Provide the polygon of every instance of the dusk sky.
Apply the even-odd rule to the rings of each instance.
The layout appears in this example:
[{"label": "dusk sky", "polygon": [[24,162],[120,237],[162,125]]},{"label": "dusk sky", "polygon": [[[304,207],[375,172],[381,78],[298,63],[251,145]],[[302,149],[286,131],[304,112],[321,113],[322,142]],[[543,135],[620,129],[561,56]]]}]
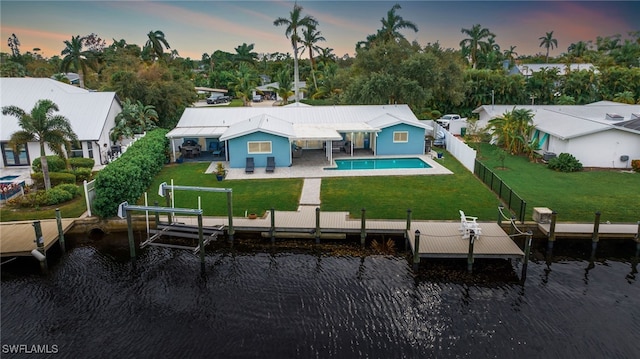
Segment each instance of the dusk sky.
[{"label": "dusk sky", "polygon": [[[59,55],[64,48],[63,40],[70,40],[72,36],[96,33],[110,45],[114,38],[143,46],[149,31],[162,30],[172,49],[176,49],[180,56],[199,60],[203,54],[221,50],[235,53],[234,48],[243,43],[255,44],[254,51],[259,53],[292,52],[289,41],[285,38],[284,27],[275,27],[272,22],[279,17],[288,17],[293,5],[292,1],[28,1],[11,1],[2,0],[0,4],[1,52],[10,52],[6,41],[14,32],[21,43],[20,49],[22,53],[38,48],[45,57]],[[510,1],[397,1],[402,7],[397,14],[417,25],[419,32],[408,30],[401,31],[409,41],[416,40],[422,45],[438,42],[444,47],[458,49],[460,41],[466,37],[460,30],[478,24],[496,34],[496,42],[503,50],[513,46],[519,55],[532,55],[545,52],[538,39],[553,30],[559,46],[550,52],[551,57],[566,52],[569,45],[578,41],[595,41],[597,36],[626,35],[631,31],[640,31],[640,1]],[[314,16],[325,39],[319,46],[333,48],[336,55],[354,55],[356,43],[381,28],[381,20],[396,1],[317,1],[297,1],[303,8],[303,14]]]}]

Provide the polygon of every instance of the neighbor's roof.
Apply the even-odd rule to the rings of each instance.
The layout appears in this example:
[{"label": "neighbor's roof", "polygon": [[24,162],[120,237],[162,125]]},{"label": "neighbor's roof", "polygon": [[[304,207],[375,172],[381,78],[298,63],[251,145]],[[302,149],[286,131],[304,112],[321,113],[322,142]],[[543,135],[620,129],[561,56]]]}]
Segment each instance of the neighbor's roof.
[{"label": "neighbor's roof", "polygon": [[[14,105],[27,112],[31,112],[37,101],[43,99],[50,99],[58,106],[59,110],[53,114],[65,116],[70,123],[79,140],[98,140],[103,130],[110,110],[113,105],[120,106],[117,100],[115,92],[94,92],[47,78],[0,78],[0,102],[1,106]],[[8,141],[14,132],[21,130],[16,117],[7,115],[2,115],[0,123],[0,141]]]},{"label": "neighbor's roof", "polygon": [[516,66],[520,73],[525,76],[530,76],[534,73],[539,72],[543,69],[551,70],[553,69],[557,70],[559,75],[564,75],[567,71],[567,66],[570,71],[591,70],[597,71],[594,65],[590,63],[573,63],[569,64],[547,63],[543,63],[541,64],[520,64]]},{"label": "neighbor's roof", "polygon": [[[218,129],[228,127],[230,132],[224,132],[221,140],[237,137],[260,129],[256,126],[256,118],[272,119],[285,122],[292,126],[290,132],[289,128],[269,128],[275,134],[279,134],[294,139],[337,139],[337,132],[376,132],[392,123],[406,123],[422,128],[428,128],[419,121],[407,105],[358,105],[358,106],[268,107],[207,108],[187,108],[184,112],[175,129],[168,133],[167,137],[171,138],[184,137],[187,131],[207,131],[212,128]],[[379,126],[374,126],[369,122],[378,118]],[[237,124],[247,121],[254,118],[252,123],[246,123],[241,126]],[[380,116],[389,115],[386,119]]]},{"label": "neighbor's roof", "polygon": [[228,91],[229,90],[223,89],[212,88],[206,87],[195,87],[195,91],[210,92],[227,93]]},{"label": "neighbor's roof", "polygon": [[[491,118],[499,117],[515,108],[520,109],[529,109],[534,113],[533,124],[538,129],[562,139],[569,139],[609,130],[621,130],[640,134],[640,130],[631,123],[627,125],[630,120],[634,119],[633,114],[640,112],[640,105],[631,105],[606,101],[602,101],[586,105],[501,105],[483,105],[472,112],[476,113],[485,112],[489,114]],[[607,115],[616,114],[621,116],[619,120],[607,119]]]}]

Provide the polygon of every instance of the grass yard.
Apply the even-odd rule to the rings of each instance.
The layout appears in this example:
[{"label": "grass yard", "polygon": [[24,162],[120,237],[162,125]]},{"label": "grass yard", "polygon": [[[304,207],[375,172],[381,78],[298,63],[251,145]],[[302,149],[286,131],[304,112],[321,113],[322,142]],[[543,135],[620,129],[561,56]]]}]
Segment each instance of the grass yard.
[{"label": "grass yard", "polygon": [[[163,181],[170,185],[172,179],[174,185],[225,188],[232,188],[233,210],[234,216],[244,216],[245,212],[261,215],[272,207],[278,210],[284,210],[293,211],[297,209],[299,199],[302,188],[303,180],[299,179],[232,180],[217,181],[214,174],[204,174],[210,163],[184,163],[177,165],[166,165],[155,179],[148,191],[148,203],[152,206],[156,200],[160,206],[166,206],[166,199],[158,195],[158,187]],[[198,196],[201,196],[201,204],[204,216],[225,216],[227,212],[227,193],[184,191],[175,191],[175,207],[184,208],[198,208]],[[144,204],[144,198],[138,200],[138,204]]]},{"label": "grass yard", "polygon": [[81,216],[86,210],[86,204],[84,196],[84,190],[82,190],[80,196],[66,203],[56,206],[42,207],[34,210],[21,208],[22,209],[13,209],[4,205],[0,210],[0,222],[31,220],[48,219],[56,218],[55,208],[60,208],[60,213],[63,218],[76,218]]},{"label": "grass yard", "polygon": [[483,143],[478,156],[479,160],[483,163],[505,182],[527,202],[527,214],[525,219],[531,220],[533,207],[547,207],[558,212],[558,221],[593,222],[596,210],[601,212],[601,221],[622,222],[633,222],[640,221],[640,174],[624,172],[620,170],[587,170],[580,172],[566,173],[549,170],[545,164],[530,162],[526,157],[516,156],[505,156],[504,167],[496,153],[496,147]]}]

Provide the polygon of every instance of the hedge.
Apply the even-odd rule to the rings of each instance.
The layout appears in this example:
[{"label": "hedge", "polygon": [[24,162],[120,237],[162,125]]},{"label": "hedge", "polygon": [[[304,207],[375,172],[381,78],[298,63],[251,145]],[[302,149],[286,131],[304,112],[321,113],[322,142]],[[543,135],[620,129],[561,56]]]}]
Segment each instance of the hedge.
[{"label": "hedge", "polygon": [[[66,183],[69,184],[76,184],[76,177],[73,173],[55,172],[50,172],[49,177],[51,182],[51,186],[54,187],[58,185]],[[31,177],[35,184],[39,187],[44,187],[44,181],[42,172],[37,173],[32,173]]]},{"label": "hedge", "polygon": [[95,163],[94,159],[90,158],[77,157],[73,157],[69,159],[70,166],[74,169],[87,168],[91,170],[95,165]]},{"label": "hedge", "polygon": [[115,216],[119,205],[125,201],[131,204],[135,203],[151,184],[153,180],[163,167],[166,160],[166,154],[169,144],[169,140],[166,136],[168,129],[156,129],[149,132],[143,137],[131,145],[116,161],[112,162],[97,174],[95,185],[96,195],[93,205],[94,213],[103,218]]},{"label": "hedge", "polygon": [[[64,159],[56,155],[52,155],[46,156],[49,172],[60,172],[66,169],[66,163]],[[42,173],[41,162],[41,158],[39,157],[34,159],[32,163],[32,168],[34,172],[38,173]]]}]

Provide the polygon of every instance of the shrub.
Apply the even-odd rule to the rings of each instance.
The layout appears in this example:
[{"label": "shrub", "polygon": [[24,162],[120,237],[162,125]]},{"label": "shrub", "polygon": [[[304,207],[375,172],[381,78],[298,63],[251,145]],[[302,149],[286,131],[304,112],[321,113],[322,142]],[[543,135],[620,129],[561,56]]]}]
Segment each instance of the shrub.
[{"label": "shrub", "polygon": [[123,202],[136,203],[137,199],[146,191],[155,177],[163,167],[166,159],[165,155],[166,149],[169,145],[169,141],[166,135],[169,131],[165,129],[156,129],[149,132],[142,138],[135,142],[115,161],[111,163],[98,173],[96,177],[94,211],[97,215],[104,218],[116,215],[118,205]]},{"label": "shrub", "polygon": [[80,193],[80,187],[74,184],[62,184],[55,187],[55,188],[63,190],[70,193],[72,197],[76,197],[81,194]]},{"label": "shrub", "polygon": [[636,172],[640,172],[640,159],[635,159],[631,161],[631,165],[634,171]]},{"label": "shrub", "polygon": [[572,155],[568,153],[560,153],[557,157],[553,158],[548,161],[548,168],[554,170],[564,172],[574,172],[581,171],[583,168],[582,164]]},{"label": "shrub", "polygon": [[69,159],[70,166],[74,169],[87,168],[91,170],[94,167],[95,163],[94,159],[90,158],[74,157]]},{"label": "shrub", "polygon": [[44,199],[37,204],[44,205],[54,205],[66,202],[72,200],[74,196],[70,193],[58,187],[56,187],[49,190],[38,192],[44,194]]},{"label": "shrub", "polygon": [[[46,156],[48,165],[49,172],[58,172],[62,171],[66,169],[66,163],[64,159],[56,155]],[[34,172],[38,173],[42,172],[41,162],[41,158],[39,157],[34,159],[32,163],[32,168]]]},{"label": "shrub", "polygon": [[77,183],[78,182],[88,181],[91,179],[92,175],[92,170],[93,169],[80,167],[73,170],[66,170],[61,172],[64,173],[69,173],[75,175]]},{"label": "shrub", "polygon": [[[55,172],[50,172],[49,174],[52,187],[65,183],[74,184],[76,183],[76,177],[73,173]],[[44,187],[44,181],[42,172],[38,173],[32,173],[31,177],[36,185],[39,187]]]}]

